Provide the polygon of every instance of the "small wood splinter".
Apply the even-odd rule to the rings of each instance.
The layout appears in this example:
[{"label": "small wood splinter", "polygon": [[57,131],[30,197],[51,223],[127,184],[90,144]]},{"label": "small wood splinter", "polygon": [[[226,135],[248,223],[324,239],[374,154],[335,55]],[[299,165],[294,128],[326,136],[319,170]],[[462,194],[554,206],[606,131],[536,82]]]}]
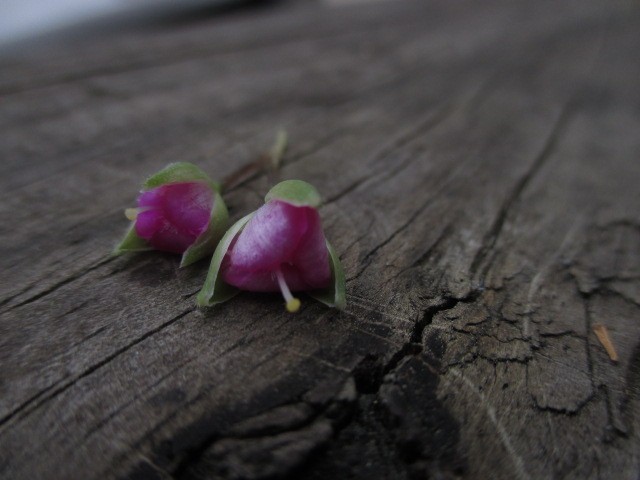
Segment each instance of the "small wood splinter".
[{"label": "small wood splinter", "polygon": [[596,324],[592,327],[596,336],[606,351],[610,359],[614,362],[618,362],[619,358],[617,353],[608,333],[608,330],[606,326],[601,324]]}]

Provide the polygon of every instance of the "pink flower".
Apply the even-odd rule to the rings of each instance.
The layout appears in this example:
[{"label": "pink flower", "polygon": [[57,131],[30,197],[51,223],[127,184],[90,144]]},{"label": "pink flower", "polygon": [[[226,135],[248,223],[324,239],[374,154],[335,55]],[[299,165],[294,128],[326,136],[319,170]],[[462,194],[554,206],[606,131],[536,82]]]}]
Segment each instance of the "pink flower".
[{"label": "pink flower", "polygon": [[156,250],[183,254],[206,229],[209,223],[213,202],[213,193],[210,187],[204,183],[190,182],[188,183],[177,183],[164,185],[148,191],[142,192],[138,199],[138,212],[135,218],[135,230],[137,235],[145,240]]},{"label": "pink flower", "polygon": [[318,213],[314,208],[306,206],[294,206],[284,201],[274,200],[261,207],[254,215],[243,230],[235,239],[231,247],[225,256],[221,269],[222,277],[225,282],[242,290],[261,292],[281,292],[289,301],[291,297],[288,291],[301,291],[327,288],[331,282],[331,272],[328,252]]},{"label": "pink flower", "polygon": [[133,222],[123,241],[116,247],[115,254],[133,251],[156,250],[182,254],[181,266],[185,266],[213,253],[228,224],[228,214],[224,203],[218,192],[218,187],[204,172],[194,165],[187,163],[174,163],[152,176],[144,183],[142,191],[137,201],[138,208],[126,209],[125,215]]},{"label": "pink flower", "polygon": [[319,204],[320,197],[312,186],[299,180],[289,180],[276,185],[266,197],[266,204],[234,225],[224,237],[215,252],[207,281],[197,300],[201,306],[208,306],[225,300],[238,290],[258,292],[282,292],[288,311],[297,311],[301,302],[290,292],[307,291],[331,306],[344,307],[344,278],[339,261],[324,236],[319,215],[315,207]]}]

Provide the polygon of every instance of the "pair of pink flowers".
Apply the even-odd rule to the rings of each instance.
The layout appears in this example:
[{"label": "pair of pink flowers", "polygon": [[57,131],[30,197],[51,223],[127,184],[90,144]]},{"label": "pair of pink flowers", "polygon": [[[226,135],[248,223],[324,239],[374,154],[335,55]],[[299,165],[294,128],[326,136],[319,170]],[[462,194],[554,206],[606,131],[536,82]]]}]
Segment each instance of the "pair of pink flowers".
[{"label": "pair of pink flowers", "polygon": [[300,180],[289,180],[279,183],[270,190],[262,207],[241,219],[228,229],[228,213],[217,184],[196,166],[188,163],[174,163],[146,180],[137,202],[138,206],[125,212],[132,224],[124,239],[116,248],[116,254],[132,251],[158,250],[182,254],[181,266],[185,266],[213,254],[209,271],[203,287],[197,297],[199,307],[211,306],[227,300],[242,290],[257,292],[282,292],[288,311],[297,311],[301,303],[291,292],[304,291],[331,307],[345,308],[344,275],[338,257],[325,238],[317,208],[320,203],[320,196],[314,187]]}]

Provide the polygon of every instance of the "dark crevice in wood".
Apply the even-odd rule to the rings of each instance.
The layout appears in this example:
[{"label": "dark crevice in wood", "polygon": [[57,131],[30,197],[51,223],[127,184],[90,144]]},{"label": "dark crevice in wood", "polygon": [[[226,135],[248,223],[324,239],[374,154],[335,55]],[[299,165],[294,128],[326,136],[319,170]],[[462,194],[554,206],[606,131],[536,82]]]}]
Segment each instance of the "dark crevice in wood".
[{"label": "dark crevice in wood", "polygon": [[[439,359],[445,346],[433,346],[433,339],[429,340],[430,352],[425,352],[421,339],[405,343],[384,365],[377,356],[366,356],[356,368],[354,374],[360,397],[356,411],[349,417],[349,421],[336,430],[333,443],[339,445],[343,442],[349,442],[348,437],[342,439],[346,431],[349,436],[354,429],[357,433],[363,426],[362,421],[378,423],[377,436],[367,441],[382,442],[395,453],[388,452],[395,458],[398,468],[412,473],[411,478],[425,478],[425,472],[432,469],[450,471],[460,475],[466,470],[466,461],[458,456],[458,425],[445,406],[438,400],[436,391],[439,380]],[[414,374],[413,370],[406,367],[412,363],[425,367],[429,380],[414,389],[405,389],[406,382],[398,380],[410,371]],[[459,300],[448,298],[426,310],[423,318],[432,319],[437,313],[453,308],[461,301],[474,301],[475,297],[471,295]],[[314,478],[323,478],[321,473],[324,456],[320,455],[308,460],[300,469],[304,473],[315,472]],[[440,426],[435,441],[433,431],[422,435],[409,424],[417,420]],[[412,406],[404,405],[404,395],[419,399],[415,408],[422,413],[416,419]],[[433,457],[438,458],[437,466],[428,464]]]},{"label": "dark crevice in wood", "polygon": [[[354,378],[356,388],[359,394],[364,395],[377,393],[383,380],[384,375],[390,370],[385,368],[379,355],[368,355],[363,357],[354,368],[352,374]],[[402,349],[393,355],[394,357],[402,353]],[[392,356],[390,362],[397,363]]]},{"label": "dark crevice in wood", "polygon": [[[192,425],[176,435],[185,435],[188,437],[195,433],[199,438],[194,444],[190,439],[185,447],[177,449],[180,451],[171,453],[172,457],[178,455],[182,458],[185,454],[194,458],[198,457],[195,452],[200,451],[204,452],[216,439],[220,437],[220,432],[211,430],[206,420],[200,419]],[[181,408],[173,410],[157,424],[138,439],[133,448],[140,448],[144,444],[150,442],[152,438],[166,426],[176,419],[182,411],[188,411],[194,408],[197,403],[203,401],[211,392],[211,386],[200,390],[193,398],[190,398],[181,404]],[[246,337],[242,337],[219,354],[216,358],[220,358],[237,349],[248,345],[252,342],[247,341]],[[271,353],[265,357],[254,368],[259,368],[261,364],[270,360],[277,354]],[[189,466],[185,460],[180,462],[174,469],[185,469]],[[161,456],[166,457],[163,453]],[[184,463],[183,467],[179,466]]]},{"label": "dark crevice in wood", "polygon": [[[397,368],[401,361],[407,357],[412,356],[418,355],[424,351],[424,346],[419,342],[406,342],[400,350],[398,350],[384,366],[383,370],[383,374],[386,375],[392,372]],[[380,386],[379,384],[376,392],[379,390]]]},{"label": "dark crevice in wood", "polygon": [[[481,291],[474,291],[462,298],[449,297],[445,297],[437,303],[425,309],[421,317],[414,323],[409,340],[397,351],[392,356],[385,364],[381,365],[376,357],[365,357],[361,363],[356,368],[356,377],[364,372],[370,373],[369,379],[366,383],[366,388],[359,388],[360,393],[370,394],[378,392],[384,380],[385,376],[393,371],[406,357],[418,355],[423,352],[424,348],[423,341],[423,334],[428,325],[432,323],[434,317],[439,313],[453,309],[460,303],[472,303],[476,301],[480,295]],[[366,382],[358,382],[357,380],[356,384],[361,385]]]},{"label": "dark crevice in wood", "polygon": [[1,427],[17,414],[21,412],[25,408],[36,401],[55,388],[60,382],[57,382],[53,384],[46,387],[30,397],[21,404],[16,408],[11,411],[6,415],[0,419],[0,427]]},{"label": "dark crevice in wood", "polygon": [[423,333],[426,327],[431,324],[435,315],[440,312],[453,309],[457,305],[460,300],[450,297],[445,297],[442,302],[428,308],[424,312],[422,318],[417,321],[411,333],[410,342],[415,343],[421,343]]},{"label": "dark crevice in wood", "polygon": [[[479,292],[475,292],[461,299],[448,297],[434,306],[428,307],[424,312],[422,317],[414,326],[410,340],[394,353],[386,363],[381,363],[381,359],[376,356],[365,356],[352,372],[358,394],[378,396],[387,375],[393,373],[407,358],[417,356],[423,352],[422,333],[426,327],[437,313],[452,309],[460,302],[466,303],[475,301],[479,295]],[[192,470],[201,460],[215,443],[221,441],[222,437],[215,431],[196,446],[189,449],[176,467],[172,472],[172,476],[177,479],[184,480],[201,477],[191,475]],[[348,427],[353,417],[353,403],[342,404],[334,401],[334,408],[347,410],[338,416],[343,420],[334,424],[334,437],[339,435],[341,431]],[[319,413],[306,421],[305,425],[311,424],[325,414]],[[313,456],[301,464],[296,468],[304,468],[305,463],[315,461]],[[437,371],[432,366],[433,373],[437,376]],[[257,440],[265,435],[256,435]],[[412,462],[411,456],[405,461]],[[390,436],[392,430],[387,430]],[[228,436],[223,438],[234,438]]]},{"label": "dark crevice in wood", "polygon": [[[269,439],[274,439],[307,429],[312,429],[320,423],[329,423],[334,435],[348,424],[353,411],[354,404],[357,400],[357,394],[352,377],[347,378],[341,389],[337,390],[330,399],[325,399],[319,404],[307,396],[310,392],[293,402],[279,405],[250,419],[255,420],[276,410],[291,407],[295,408],[304,406],[308,411],[303,418],[293,418],[286,416],[276,425],[258,421],[252,426],[247,429],[234,430],[235,425],[227,432],[212,431],[203,439],[183,452],[180,460],[175,467],[169,470],[172,477],[177,480],[194,480],[213,475],[209,457],[214,446],[229,441],[240,441],[247,445]],[[279,469],[278,477],[283,478],[294,472],[311,456],[331,438],[327,438],[315,444],[293,464],[284,462],[283,469]],[[225,469],[217,465],[213,465],[213,471]],[[217,472],[225,477],[224,472]],[[263,461],[257,458],[257,462]],[[269,478],[262,476],[258,478]],[[198,470],[203,470],[206,474]]]},{"label": "dark crevice in wood", "polygon": [[[523,359],[515,357],[490,357],[479,353],[476,355],[476,359],[481,359],[493,365],[515,363],[513,364],[528,365],[529,363],[529,357]],[[471,361],[466,363],[472,363]]]},{"label": "dark crevice in wood", "polygon": [[199,293],[201,289],[202,288],[198,288],[198,289],[182,294],[181,297],[183,299],[188,299],[193,297]]},{"label": "dark crevice in wood", "polygon": [[[108,328],[108,325],[103,325],[84,337],[78,341],[73,343],[68,349],[72,349],[78,346],[95,337],[104,331]],[[89,303],[90,302],[86,302],[83,306]]]},{"label": "dark crevice in wood", "polygon": [[580,290],[580,286],[574,276],[576,292],[578,297],[582,301],[583,309],[585,336],[584,338],[585,354],[587,362],[587,371],[590,381],[592,389],[595,391],[596,387],[594,376],[594,372],[593,357],[590,342],[590,336],[592,333],[592,329],[593,323],[591,319],[591,314],[589,302],[591,294],[584,293]]},{"label": "dark crevice in wood", "polygon": [[19,297],[30,289],[34,287],[35,284],[29,284],[17,292],[5,298],[0,301],[0,308],[9,303],[15,299]]},{"label": "dark crevice in wood", "polygon": [[571,408],[561,408],[553,407],[548,405],[544,406],[539,405],[535,398],[536,397],[532,397],[532,405],[536,411],[540,412],[544,412],[571,417],[577,416],[583,409],[585,407],[595,399],[597,398],[597,393],[594,391],[587,397],[585,399],[575,403]]},{"label": "dark crevice in wood", "polygon": [[[52,320],[55,320],[60,319],[77,312],[86,306],[90,303],[90,300],[86,300],[68,310],[61,314],[53,318]],[[89,336],[90,337],[94,335],[96,334],[94,333]],[[105,327],[102,328],[98,330],[101,330]]]}]

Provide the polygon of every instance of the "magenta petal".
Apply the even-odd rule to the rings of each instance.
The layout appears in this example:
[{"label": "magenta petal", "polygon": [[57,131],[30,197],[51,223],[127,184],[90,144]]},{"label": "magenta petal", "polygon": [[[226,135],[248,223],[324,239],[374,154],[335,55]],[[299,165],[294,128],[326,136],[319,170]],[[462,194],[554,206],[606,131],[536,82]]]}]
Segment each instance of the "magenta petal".
[{"label": "magenta petal", "polygon": [[183,232],[195,235],[196,237],[206,229],[210,218],[213,200],[213,196],[210,187],[201,183],[184,183],[180,184],[167,185],[168,189],[164,197],[164,211],[168,221],[177,228]]},{"label": "magenta petal", "polygon": [[155,233],[163,228],[164,220],[161,210],[157,209],[151,209],[140,212],[137,216],[135,224],[136,234],[140,237],[148,240],[152,238]]},{"label": "magenta petal", "polygon": [[260,208],[231,246],[221,267],[223,279],[228,283],[244,290],[269,292],[280,290],[274,273],[280,269],[283,273],[287,284],[292,291],[309,290],[327,287],[331,280],[328,252],[318,213],[312,207],[297,207],[281,201],[272,201]]},{"label": "magenta petal", "polygon": [[312,289],[324,288],[328,286],[331,280],[331,272],[329,262],[329,256],[325,238],[322,229],[319,214],[315,209],[307,208],[308,227],[307,231],[302,240],[297,247],[293,259],[293,264],[299,269],[301,280],[305,283]]},{"label": "magenta petal", "polygon": [[160,187],[144,192],[138,197],[137,203],[139,208],[162,208],[164,194],[168,191],[166,187]]},{"label": "magenta petal", "polygon": [[240,234],[232,250],[231,261],[235,268],[247,271],[276,270],[281,264],[292,260],[296,247],[307,228],[307,217],[303,209],[280,201],[274,201],[265,205],[258,210]]},{"label": "magenta petal", "polygon": [[193,244],[200,234],[207,228],[213,204],[213,195],[210,187],[204,183],[196,182],[168,184],[142,193],[138,199],[138,205],[141,210],[137,217],[135,226],[137,235],[148,241],[154,249],[178,253],[182,253]]}]

